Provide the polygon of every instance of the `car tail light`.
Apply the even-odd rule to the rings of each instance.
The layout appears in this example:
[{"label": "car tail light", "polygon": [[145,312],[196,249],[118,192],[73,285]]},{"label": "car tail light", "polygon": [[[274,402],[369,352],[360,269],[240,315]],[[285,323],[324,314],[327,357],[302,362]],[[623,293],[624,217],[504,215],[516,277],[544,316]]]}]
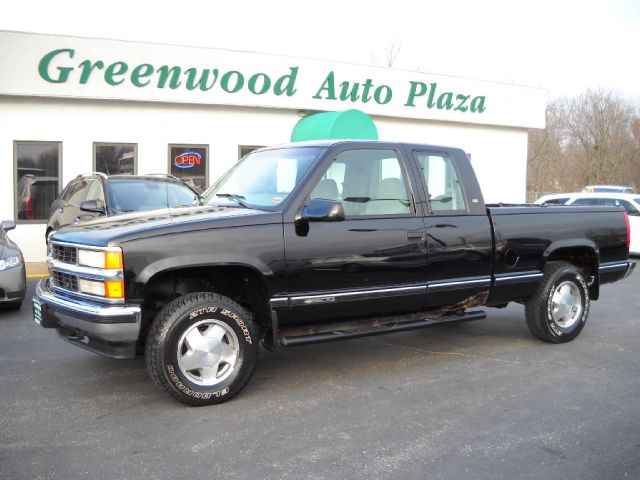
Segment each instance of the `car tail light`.
[{"label": "car tail light", "polygon": [[33,204],[33,200],[30,196],[25,199],[25,215],[26,219],[33,219],[34,217]]},{"label": "car tail light", "polygon": [[624,214],[624,216],[626,224],[626,243],[628,249],[630,247],[631,233],[629,217],[627,212],[625,209]]}]

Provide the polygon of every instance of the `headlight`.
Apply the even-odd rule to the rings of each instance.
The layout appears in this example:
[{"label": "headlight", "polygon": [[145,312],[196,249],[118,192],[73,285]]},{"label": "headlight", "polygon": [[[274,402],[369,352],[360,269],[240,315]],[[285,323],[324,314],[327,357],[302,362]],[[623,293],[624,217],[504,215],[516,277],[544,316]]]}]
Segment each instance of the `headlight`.
[{"label": "headlight", "polygon": [[81,293],[104,297],[111,299],[120,299],[124,298],[124,285],[122,280],[115,280],[97,281],[85,279],[78,279],[78,289]]},{"label": "headlight", "polygon": [[82,293],[90,294],[100,296],[105,296],[105,287],[104,282],[87,280],[85,279],[78,279],[78,290]]},{"label": "headlight", "polygon": [[5,259],[0,259],[0,271],[2,271],[19,266],[23,263],[22,258],[22,256],[18,255],[19,256],[15,256],[4,258]]},{"label": "headlight", "polygon": [[120,250],[101,251],[78,249],[78,265],[102,269],[112,269],[119,270],[123,269],[122,251]]}]

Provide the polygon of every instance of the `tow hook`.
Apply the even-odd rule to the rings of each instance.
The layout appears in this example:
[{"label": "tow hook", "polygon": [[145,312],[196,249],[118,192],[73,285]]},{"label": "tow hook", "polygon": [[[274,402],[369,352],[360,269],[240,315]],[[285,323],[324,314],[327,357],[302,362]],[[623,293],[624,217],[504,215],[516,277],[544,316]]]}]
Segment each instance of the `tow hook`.
[{"label": "tow hook", "polygon": [[74,330],[74,331],[68,334],[67,333],[67,338],[72,341],[78,341],[82,340],[84,336],[80,334],[79,330]]}]

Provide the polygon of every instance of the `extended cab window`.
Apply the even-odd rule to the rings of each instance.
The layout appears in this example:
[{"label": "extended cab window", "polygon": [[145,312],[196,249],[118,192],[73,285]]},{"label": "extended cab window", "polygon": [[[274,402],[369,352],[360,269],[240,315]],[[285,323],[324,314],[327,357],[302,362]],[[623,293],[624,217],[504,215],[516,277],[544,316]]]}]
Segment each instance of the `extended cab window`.
[{"label": "extended cab window", "polygon": [[432,212],[451,211],[466,212],[467,208],[458,175],[450,158],[444,154],[432,152],[416,152],[416,156],[423,172]]},{"label": "extended cab window", "polygon": [[338,155],[327,170],[312,192],[310,198],[320,198],[342,202],[346,216],[369,216],[403,214],[409,214],[411,210],[407,187],[407,180],[395,150],[359,149],[346,151]]}]

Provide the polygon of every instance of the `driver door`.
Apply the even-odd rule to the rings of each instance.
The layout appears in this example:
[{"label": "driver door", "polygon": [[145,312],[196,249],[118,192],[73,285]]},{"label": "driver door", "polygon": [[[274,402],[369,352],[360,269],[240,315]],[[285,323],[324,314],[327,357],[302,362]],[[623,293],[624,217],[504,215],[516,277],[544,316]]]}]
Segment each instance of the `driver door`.
[{"label": "driver door", "polygon": [[305,199],[321,198],[342,203],[345,213],[344,221],[328,222],[316,221],[307,223],[308,229],[302,229],[294,222],[285,222],[284,226],[287,292],[289,296],[290,322],[301,323],[351,317],[378,316],[419,310],[425,301],[427,252],[423,219],[416,211],[412,169],[398,149],[382,146],[375,148],[344,148],[325,159],[322,177],[313,183],[313,188]]}]

